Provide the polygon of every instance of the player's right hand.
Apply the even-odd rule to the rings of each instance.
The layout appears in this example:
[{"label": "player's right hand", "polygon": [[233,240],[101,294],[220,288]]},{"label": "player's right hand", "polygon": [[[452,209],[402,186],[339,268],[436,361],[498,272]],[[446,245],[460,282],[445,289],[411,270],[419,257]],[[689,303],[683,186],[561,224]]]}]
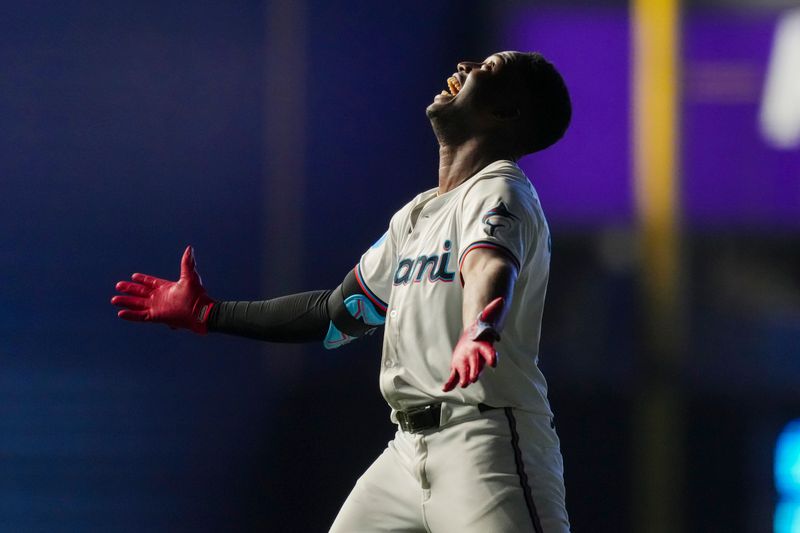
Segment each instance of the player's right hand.
[{"label": "player's right hand", "polygon": [[181,260],[180,275],[178,281],[170,281],[135,272],[131,277],[133,282],[121,281],[116,284],[116,290],[123,294],[112,297],[111,303],[122,308],[118,312],[118,317],[132,321],[163,323],[172,328],[186,328],[200,334],[207,334],[207,320],[215,301],[209,297],[202,284],[200,276],[196,269],[196,264],[192,247],[188,245]]}]

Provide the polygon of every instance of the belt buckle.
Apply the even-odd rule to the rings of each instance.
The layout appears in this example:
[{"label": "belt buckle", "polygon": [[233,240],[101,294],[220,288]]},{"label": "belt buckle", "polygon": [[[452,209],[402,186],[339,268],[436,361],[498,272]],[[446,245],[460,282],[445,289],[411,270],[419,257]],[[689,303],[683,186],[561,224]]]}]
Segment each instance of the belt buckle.
[{"label": "belt buckle", "polygon": [[[406,411],[398,411],[396,414],[401,429],[410,433],[415,433],[433,427],[438,427],[440,420],[434,420],[434,414],[439,412],[437,408],[442,404],[434,404],[432,405],[427,405],[410,409]],[[428,413],[428,417],[419,417],[424,413]]]}]

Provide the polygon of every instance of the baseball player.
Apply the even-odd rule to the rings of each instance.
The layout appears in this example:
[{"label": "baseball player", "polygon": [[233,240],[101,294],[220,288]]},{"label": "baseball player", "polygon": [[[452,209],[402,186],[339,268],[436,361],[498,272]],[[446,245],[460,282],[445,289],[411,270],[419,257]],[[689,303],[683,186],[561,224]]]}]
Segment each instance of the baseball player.
[{"label": "baseball player", "polygon": [[169,281],[138,273],[115,286],[123,294],[112,297],[122,319],[161,323],[202,333],[216,331],[275,342],[320,341],[331,350],[384,326],[380,387],[397,428],[396,437],[358,480],[330,529],[336,533],[375,532],[563,533],[569,530],[564,491],[562,459],[548,399],[546,382],[538,367],[538,342],[549,270],[550,233],[535,189],[516,163],[521,156],[549,147],[563,136],[572,115],[569,94],[558,71],[539,53],[500,52],[481,62],[462,62],[426,111],[440,145],[439,185],[416,196],[392,217],[387,230],[364,254],[336,289],[302,293],[259,302],[220,302],[209,297],[202,285],[190,246],[183,254],[179,281]]}]

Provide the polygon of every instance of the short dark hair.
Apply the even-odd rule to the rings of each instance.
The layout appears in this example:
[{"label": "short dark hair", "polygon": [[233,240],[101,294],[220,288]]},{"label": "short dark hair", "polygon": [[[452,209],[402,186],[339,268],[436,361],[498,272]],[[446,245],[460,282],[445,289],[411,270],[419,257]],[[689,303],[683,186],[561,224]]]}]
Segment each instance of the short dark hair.
[{"label": "short dark hair", "polygon": [[543,55],[537,52],[520,53],[521,70],[523,79],[530,96],[529,103],[531,113],[523,127],[523,138],[519,147],[525,154],[538,152],[552,145],[562,138],[570,123],[572,112],[571,102],[568,90],[562,77],[553,64],[548,61]]}]

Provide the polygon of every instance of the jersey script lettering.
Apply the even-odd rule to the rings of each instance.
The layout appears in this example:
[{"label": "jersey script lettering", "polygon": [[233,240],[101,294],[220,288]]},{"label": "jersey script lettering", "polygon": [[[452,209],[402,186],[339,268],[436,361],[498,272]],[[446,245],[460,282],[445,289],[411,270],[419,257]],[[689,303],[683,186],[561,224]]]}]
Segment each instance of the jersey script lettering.
[{"label": "jersey script lettering", "polygon": [[421,255],[415,258],[405,258],[399,261],[397,269],[394,276],[394,285],[405,285],[411,282],[418,283],[425,279],[427,271],[427,280],[431,282],[452,282],[455,277],[455,272],[448,271],[448,266],[451,253],[451,240],[445,240],[442,246],[442,253],[433,255]]}]

